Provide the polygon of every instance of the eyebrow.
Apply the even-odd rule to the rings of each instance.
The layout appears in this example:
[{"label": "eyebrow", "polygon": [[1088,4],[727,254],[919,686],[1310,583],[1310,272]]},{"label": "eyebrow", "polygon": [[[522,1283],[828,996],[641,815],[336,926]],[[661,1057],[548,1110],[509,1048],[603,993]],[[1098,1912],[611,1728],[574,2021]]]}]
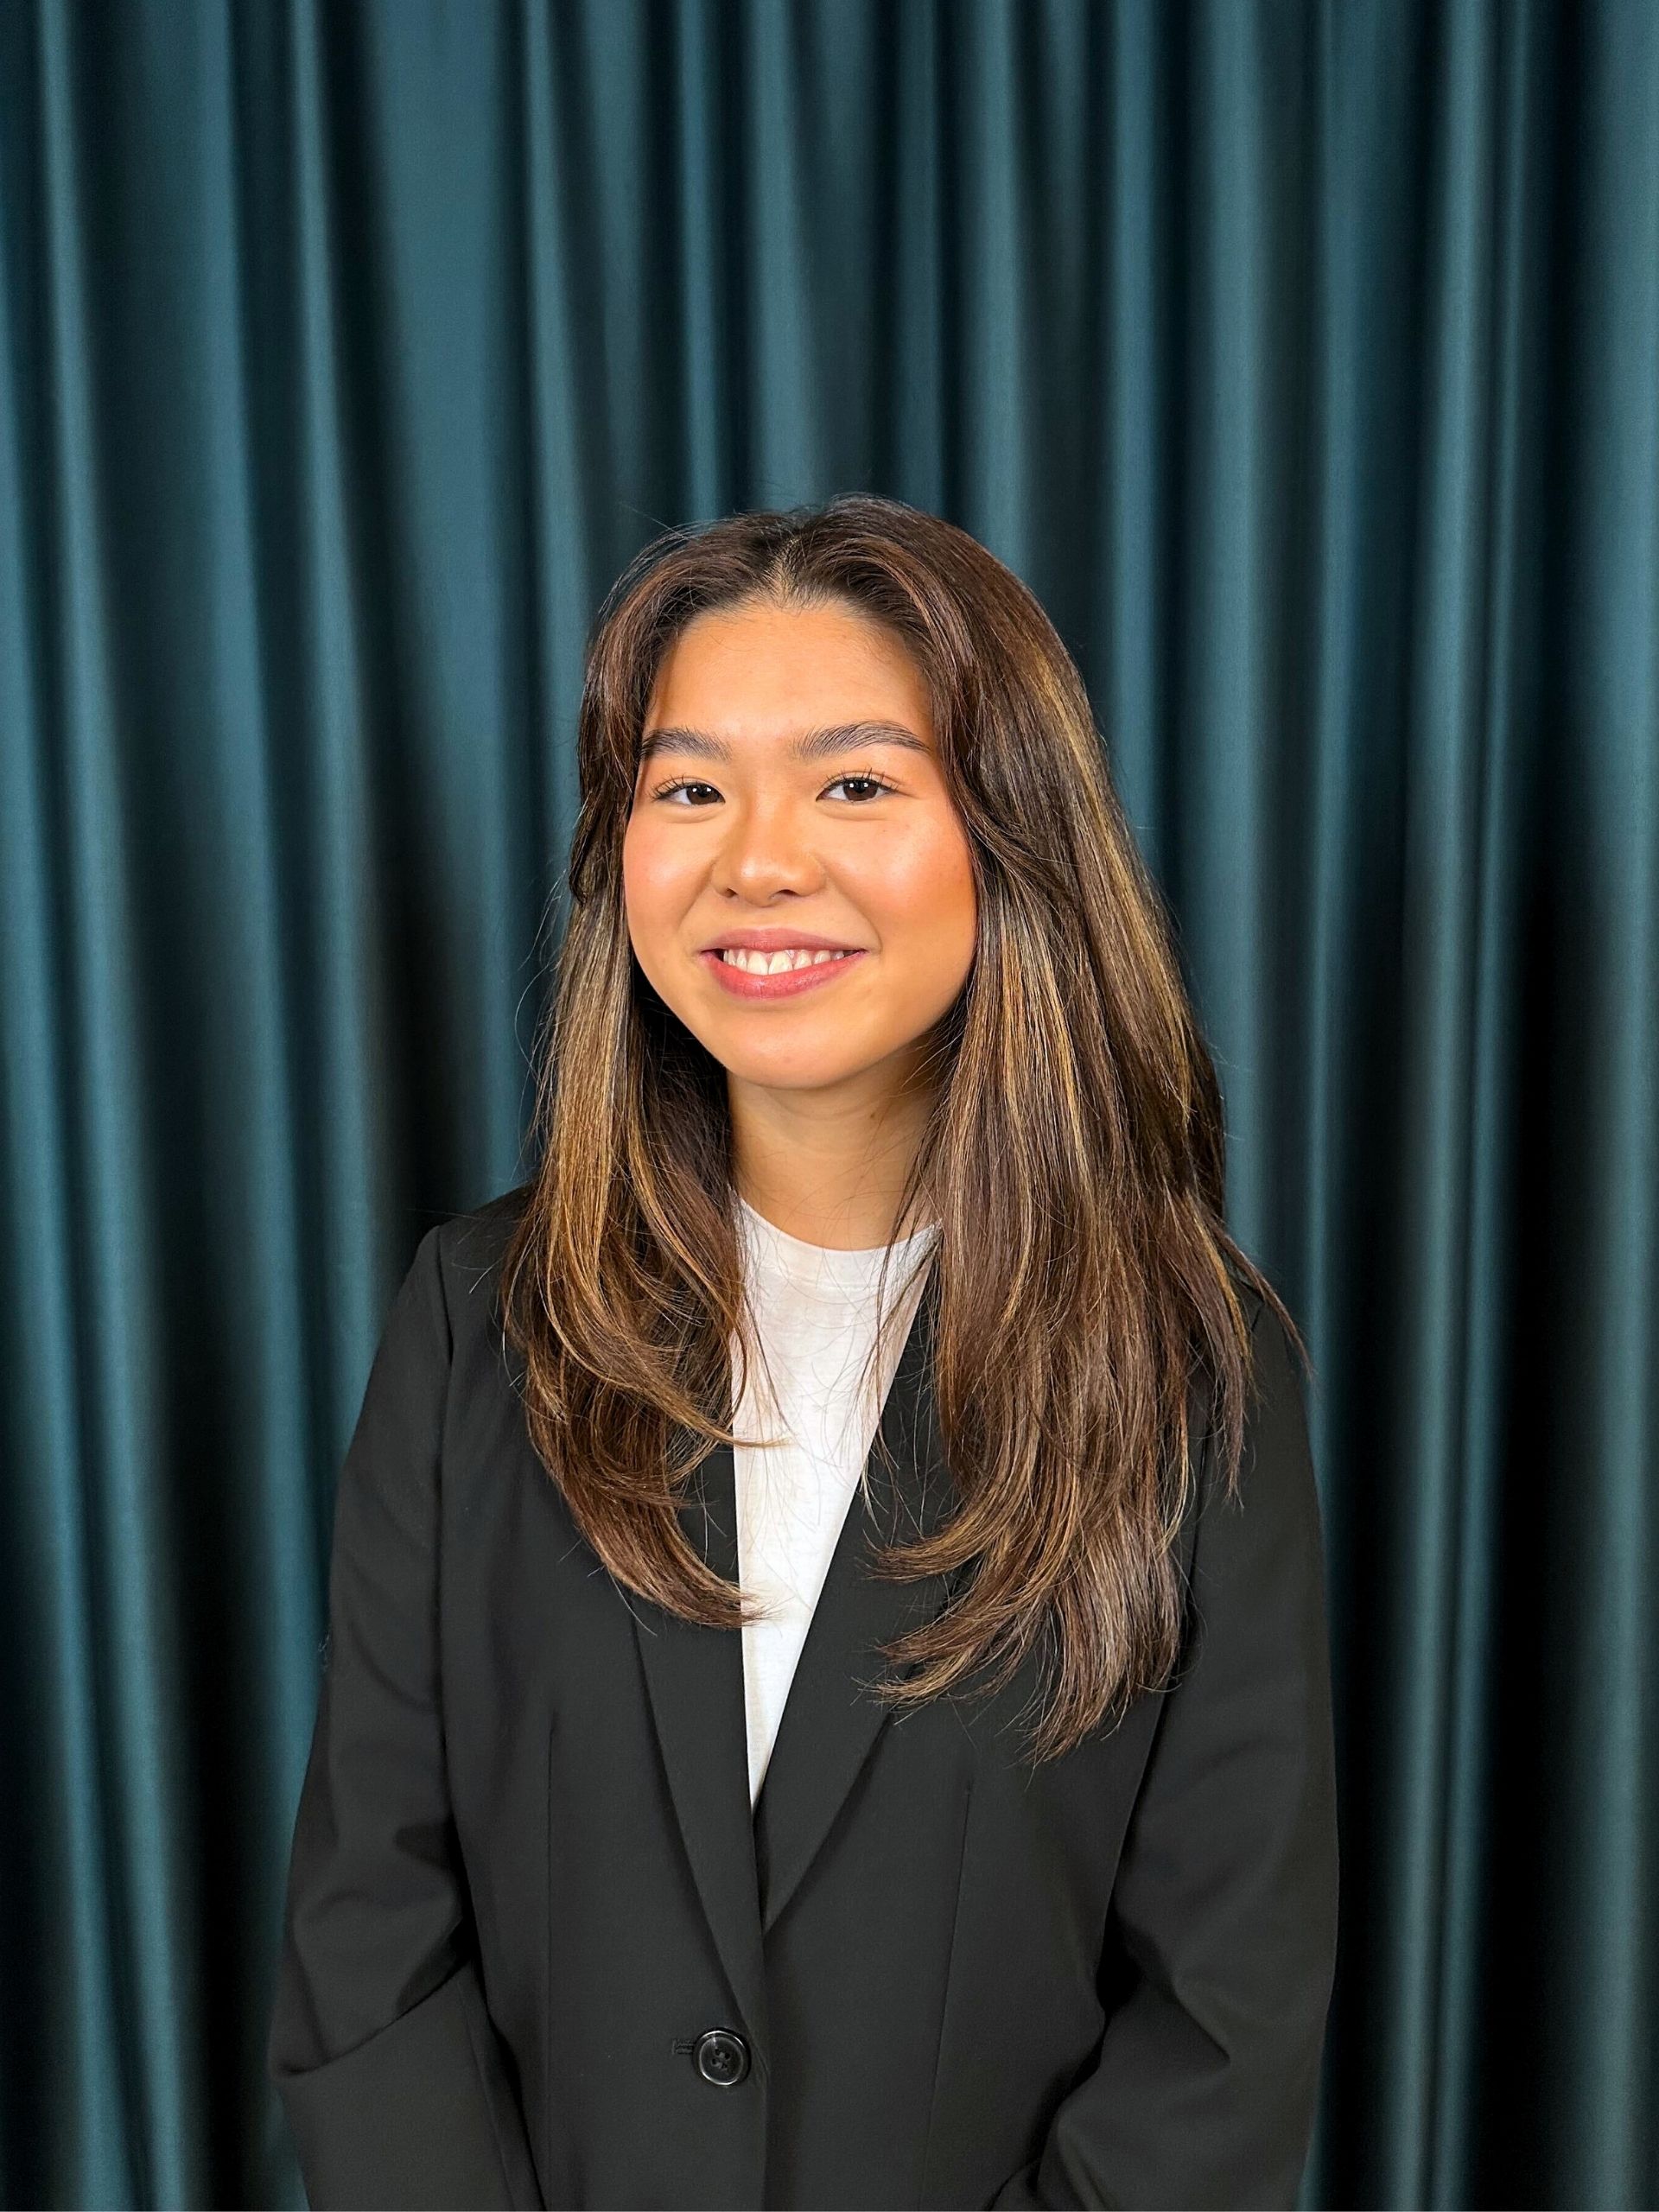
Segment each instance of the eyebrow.
[{"label": "eyebrow", "polygon": [[[931,750],[921,738],[902,725],[875,720],[821,727],[797,734],[783,747],[786,756],[804,762],[815,762],[870,745],[886,745],[928,755]],[[730,746],[712,733],[688,727],[669,726],[647,733],[642,739],[637,764],[642,766],[658,753],[671,752],[712,761],[728,762],[732,757]]]}]

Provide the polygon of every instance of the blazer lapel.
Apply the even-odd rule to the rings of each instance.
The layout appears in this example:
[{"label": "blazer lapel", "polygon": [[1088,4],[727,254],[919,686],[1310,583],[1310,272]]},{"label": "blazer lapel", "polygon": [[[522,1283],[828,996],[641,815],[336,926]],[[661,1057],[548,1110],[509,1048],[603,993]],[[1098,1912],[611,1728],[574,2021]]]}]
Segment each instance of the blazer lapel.
[{"label": "blazer lapel", "polygon": [[[746,1707],[741,1634],[689,1623],[655,1606],[630,1605],[664,1766],[697,1890],[745,2026],[757,2051],[767,2044],[764,1961],[750,1810]],[[718,1446],[705,1459],[679,1516],[688,1540],[716,1573],[735,1583],[738,1573],[734,1454],[730,1446]]]},{"label": "blazer lapel", "polygon": [[754,1847],[763,1929],[769,1932],[804,1878],[891,1712],[861,1685],[892,1673],[907,1676],[915,1669],[893,1669],[879,1648],[941,1611],[951,1590],[950,1578],[939,1573],[908,1584],[876,1579],[871,1565],[877,1545],[930,1535],[944,1518],[952,1488],[937,1443],[930,1376],[937,1282],[931,1267],[880,1417],[877,1435],[893,1455],[891,1477],[874,1446],[866,1464],[872,1503],[868,1508],[861,1489],[851,1498],[798,1662],[754,1811]]},{"label": "blazer lapel", "polygon": [[[764,1938],[806,1872],[889,1713],[860,1683],[889,1671],[879,1647],[940,1610],[950,1594],[950,1579],[939,1573],[910,1584],[877,1580],[869,1566],[877,1544],[931,1533],[943,1517],[951,1487],[936,1440],[929,1383],[936,1282],[931,1267],[881,1414],[875,1442],[885,1441],[895,1465],[890,1478],[874,1444],[866,1465],[874,1512],[854,1492],[814,1611],[753,1815],[749,1805],[747,1719],[741,1633],[703,1628],[652,1607],[630,1607],[667,1776],[697,1890],[739,2007],[759,2048],[766,2046]],[[713,1447],[679,1513],[690,1542],[728,1581],[738,1580],[734,1459],[730,1446]]]}]

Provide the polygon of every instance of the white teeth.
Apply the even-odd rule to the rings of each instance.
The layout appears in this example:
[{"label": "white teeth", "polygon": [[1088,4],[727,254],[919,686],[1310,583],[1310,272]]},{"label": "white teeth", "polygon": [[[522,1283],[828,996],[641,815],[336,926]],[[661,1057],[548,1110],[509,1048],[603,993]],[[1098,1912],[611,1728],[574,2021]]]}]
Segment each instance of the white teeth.
[{"label": "white teeth", "polygon": [[846,953],[839,951],[788,949],[768,954],[744,948],[722,949],[720,957],[728,963],[749,973],[766,974],[785,972],[798,968],[849,957]]}]

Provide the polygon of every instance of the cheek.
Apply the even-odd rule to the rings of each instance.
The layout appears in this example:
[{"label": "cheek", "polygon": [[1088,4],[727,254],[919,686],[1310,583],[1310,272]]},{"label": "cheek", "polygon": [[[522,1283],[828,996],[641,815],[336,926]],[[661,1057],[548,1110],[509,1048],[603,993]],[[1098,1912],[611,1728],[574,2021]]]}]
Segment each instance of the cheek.
[{"label": "cheek", "polygon": [[661,840],[652,836],[647,826],[630,826],[625,833],[622,849],[623,890],[631,925],[646,925],[672,901],[676,873],[671,849]]},{"label": "cheek", "polygon": [[959,830],[954,825],[910,838],[888,852],[868,887],[869,912],[878,919],[885,938],[903,939],[941,959],[954,959],[974,944],[976,918],[976,893],[969,849]]}]

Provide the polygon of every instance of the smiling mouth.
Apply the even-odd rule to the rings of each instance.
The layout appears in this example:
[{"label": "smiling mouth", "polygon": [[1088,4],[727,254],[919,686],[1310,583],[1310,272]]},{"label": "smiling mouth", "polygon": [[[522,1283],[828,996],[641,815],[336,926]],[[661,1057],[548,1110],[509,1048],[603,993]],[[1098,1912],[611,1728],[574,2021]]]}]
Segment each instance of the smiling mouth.
[{"label": "smiling mouth", "polygon": [[724,964],[745,973],[762,975],[790,972],[854,957],[855,949],[817,950],[781,948],[771,953],[741,947],[715,948],[715,955]]},{"label": "smiling mouth", "polygon": [[753,1003],[789,1001],[832,986],[868,955],[864,948],[757,951],[746,948],[705,949],[696,957],[709,968],[721,990],[733,998]]}]

